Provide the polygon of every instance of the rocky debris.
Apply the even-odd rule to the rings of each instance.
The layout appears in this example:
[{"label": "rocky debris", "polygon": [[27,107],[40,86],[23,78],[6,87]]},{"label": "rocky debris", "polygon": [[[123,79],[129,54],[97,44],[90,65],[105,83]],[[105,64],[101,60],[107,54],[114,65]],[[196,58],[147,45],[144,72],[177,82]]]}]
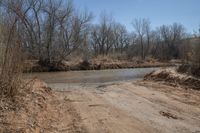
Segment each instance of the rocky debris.
[{"label": "rocky debris", "polygon": [[158,112],[163,116],[166,117],[170,119],[170,118],[173,119],[177,119],[179,118],[171,113],[163,111]]}]

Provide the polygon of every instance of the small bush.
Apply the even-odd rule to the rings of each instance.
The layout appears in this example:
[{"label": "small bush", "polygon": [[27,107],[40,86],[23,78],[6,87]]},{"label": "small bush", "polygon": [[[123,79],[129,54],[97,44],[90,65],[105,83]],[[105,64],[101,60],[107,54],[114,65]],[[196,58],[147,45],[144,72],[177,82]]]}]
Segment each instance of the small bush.
[{"label": "small bush", "polygon": [[91,63],[87,60],[83,60],[85,61],[81,62],[80,67],[81,70],[89,70],[90,69],[90,65]]}]

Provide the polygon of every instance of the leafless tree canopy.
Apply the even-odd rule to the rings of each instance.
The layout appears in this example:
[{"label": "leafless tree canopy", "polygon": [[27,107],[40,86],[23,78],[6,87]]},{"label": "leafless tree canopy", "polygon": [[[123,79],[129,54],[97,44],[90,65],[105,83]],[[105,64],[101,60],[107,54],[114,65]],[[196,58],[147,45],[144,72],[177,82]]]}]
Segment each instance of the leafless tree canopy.
[{"label": "leafless tree canopy", "polygon": [[[102,13],[99,22],[96,24],[92,24],[91,21],[93,17],[92,13],[86,10],[84,11],[78,11],[74,6],[72,0],[25,0],[0,0],[0,7],[1,18],[0,23],[0,36],[1,40],[1,44],[8,44],[5,39],[9,40],[8,28],[13,30],[9,31],[15,33],[16,40],[25,55],[26,59],[36,59],[47,63],[53,60],[61,61],[66,59],[66,58],[74,53],[80,54],[81,52],[87,58],[92,55],[96,56],[101,55],[126,55],[127,58],[139,57],[144,60],[148,57],[157,58],[162,60],[177,59],[189,60],[189,58],[196,57],[195,50],[191,50],[195,47],[189,44],[192,37],[187,35],[184,27],[182,24],[176,23],[169,25],[163,25],[154,29],[151,27],[151,23],[149,19],[135,19],[131,22],[133,27],[132,32],[128,32],[125,26],[115,21],[112,16]],[[200,36],[196,36],[197,39]]]},{"label": "leafless tree canopy", "polygon": [[17,22],[16,26],[20,35],[20,43],[22,48],[33,58],[50,61],[57,59],[62,59],[73,51],[79,48],[82,44],[83,40],[87,37],[88,33],[89,23],[92,17],[91,13],[84,11],[80,13],[73,7],[72,1],[52,0],[29,0],[25,1],[21,0],[2,0],[2,11],[6,11],[6,15],[12,16]]}]

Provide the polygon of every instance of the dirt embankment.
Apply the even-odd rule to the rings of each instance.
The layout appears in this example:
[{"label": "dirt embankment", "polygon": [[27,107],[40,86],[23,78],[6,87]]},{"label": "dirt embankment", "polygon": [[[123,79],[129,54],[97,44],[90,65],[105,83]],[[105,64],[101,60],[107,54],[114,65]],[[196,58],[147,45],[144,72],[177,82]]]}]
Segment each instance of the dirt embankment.
[{"label": "dirt embankment", "polygon": [[53,61],[50,63],[41,62],[35,61],[26,61],[25,65],[26,67],[25,71],[28,72],[41,72],[60,71],[65,71],[84,70],[94,70],[113,69],[132,68],[137,68],[156,67],[161,67],[174,66],[175,64],[171,62],[161,62],[154,60],[139,61],[139,60],[134,61],[122,60],[104,59],[92,59],[90,60],[78,60],[68,61],[64,61],[56,62],[58,61]]},{"label": "dirt embankment", "polygon": [[174,86],[180,86],[187,89],[191,89],[200,90],[200,79],[192,76],[190,76],[187,74],[178,73],[176,69],[174,68],[169,68],[167,69],[163,69],[156,71],[153,72],[149,74],[144,77],[145,80],[150,80],[157,81],[161,82],[161,81],[166,84],[168,84]]},{"label": "dirt embankment", "polygon": [[50,133],[73,132],[85,132],[85,129],[79,124],[81,121],[80,116],[76,112],[70,102],[63,96],[58,93],[54,92],[49,88],[42,81],[36,80],[29,88],[16,97],[13,105],[6,104],[0,103],[0,133]]}]

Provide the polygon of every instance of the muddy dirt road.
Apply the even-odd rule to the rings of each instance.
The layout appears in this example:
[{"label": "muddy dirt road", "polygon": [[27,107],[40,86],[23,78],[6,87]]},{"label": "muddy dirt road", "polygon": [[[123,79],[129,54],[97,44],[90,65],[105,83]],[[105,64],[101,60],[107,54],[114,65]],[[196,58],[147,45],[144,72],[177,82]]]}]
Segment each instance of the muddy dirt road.
[{"label": "muddy dirt road", "polygon": [[100,133],[200,133],[200,92],[195,91],[191,90],[184,90],[180,88],[176,88],[163,85],[157,83],[138,81],[130,81],[128,82],[107,84],[103,85],[92,86],[72,87],[63,88],[61,92],[57,90],[57,94],[59,97],[62,104],[60,107],[60,120],[54,125],[57,129],[61,128],[59,126],[63,125],[63,128],[70,125],[71,129],[66,127],[66,130],[56,130],[62,132],[77,132]]}]

